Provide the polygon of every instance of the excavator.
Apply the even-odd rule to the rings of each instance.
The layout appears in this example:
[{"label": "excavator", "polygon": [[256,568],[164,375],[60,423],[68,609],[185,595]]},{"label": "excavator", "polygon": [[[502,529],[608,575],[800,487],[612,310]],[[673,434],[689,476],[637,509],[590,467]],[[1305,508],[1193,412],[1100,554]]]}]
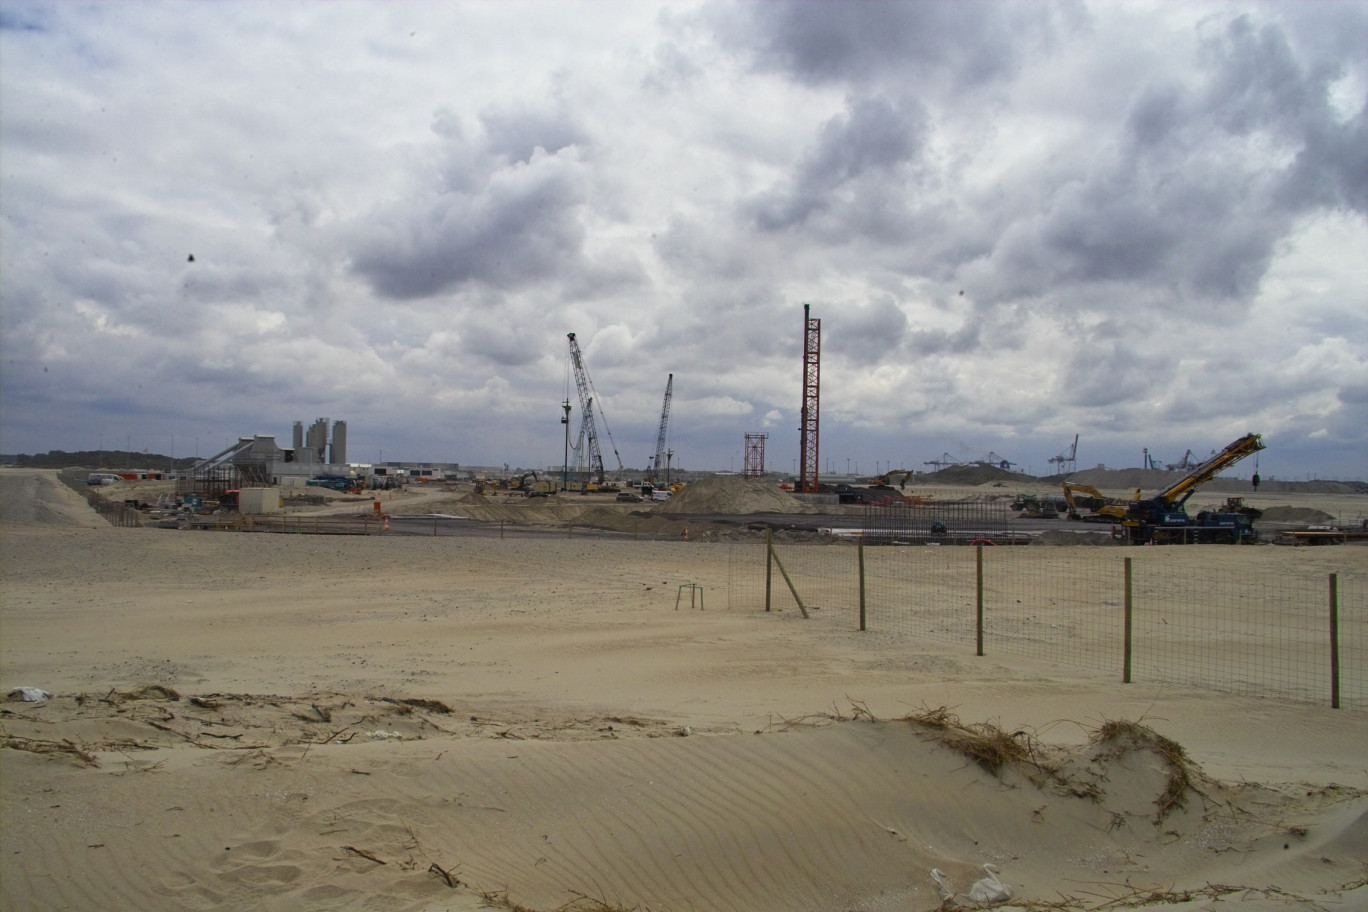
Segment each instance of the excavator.
[{"label": "excavator", "polygon": [[915,474],[915,470],[905,470],[899,469],[890,471],[878,476],[871,481],[874,486],[891,486],[891,482],[894,477],[901,475],[901,479],[898,483],[899,489],[904,489],[909,479]]},{"label": "excavator", "polygon": [[[1187,514],[1184,505],[1198,488],[1235,463],[1265,448],[1260,435],[1249,433],[1236,440],[1197,466],[1169,487],[1148,499],[1137,498],[1126,506],[1124,518],[1120,520],[1120,535],[1133,544],[1208,543],[1252,543],[1258,539],[1249,514],[1235,511],[1202,511],[1194,518]],[[1256,490],[1259,478],[1257,470],[1251,479]]]},{"label": "excavator", "polygon": [[[1124,520],[1126,516],[1126,502],[1120,502],[1104,496],[1095,487],[1064,481],[1062,485],[1068,520],[1101,523],[1115,523]],[[1139,501],[1140,491],[1137,487],[1130,501]],[[1079,506],[1088,509],[1089,513],[1079,513]]]}]

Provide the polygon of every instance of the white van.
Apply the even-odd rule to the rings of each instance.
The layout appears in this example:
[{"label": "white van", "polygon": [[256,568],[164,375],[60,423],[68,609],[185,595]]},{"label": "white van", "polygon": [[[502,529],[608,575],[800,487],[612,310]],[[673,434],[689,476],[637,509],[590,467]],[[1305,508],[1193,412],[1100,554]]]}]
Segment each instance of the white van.
[{"label": "white van", "polygon": [[114,484],[122,480],[121,476],[110,473],[93,472],[88,475],[86,482],[88,486],[97,486]]},{"label": "white van", "polygon": [[668,490],[656,489],[651,492],[651,500],[660,502],[667,501],[671,498],[671,492]]}]

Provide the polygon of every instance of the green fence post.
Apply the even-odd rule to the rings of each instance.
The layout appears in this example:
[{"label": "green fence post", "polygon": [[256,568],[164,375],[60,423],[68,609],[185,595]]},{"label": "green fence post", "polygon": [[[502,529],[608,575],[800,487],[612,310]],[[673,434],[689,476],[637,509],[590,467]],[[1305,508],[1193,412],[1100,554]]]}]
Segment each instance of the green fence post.
[{"label": "green fence post", "polygon": [[984,546],[981,544],[976,546],[976,656],[984,656],[984,613],[983,590],[983,554]]},{"label": "green fence post", "polygon": [[1329,578],[1330,647],[1331,671],[1331,706],[1336,709],[1340,708],[1340,687],[1338,611],[1337,573],[1330,573]]},{"label": "green fence post", "polygon": [[1126,557],[1124,561],[1124,613],[1123,656],[1123,683],[1132,683],[1132,648],[1133,610],[1133,577],[1132,558]]},{"label": "green fence post", "polygon": [[772,578],[772,558],[773,554],[772,535],[772,529],[766,528],[766,556],[765,579],[765,611],[769,612],[771,608]]}]

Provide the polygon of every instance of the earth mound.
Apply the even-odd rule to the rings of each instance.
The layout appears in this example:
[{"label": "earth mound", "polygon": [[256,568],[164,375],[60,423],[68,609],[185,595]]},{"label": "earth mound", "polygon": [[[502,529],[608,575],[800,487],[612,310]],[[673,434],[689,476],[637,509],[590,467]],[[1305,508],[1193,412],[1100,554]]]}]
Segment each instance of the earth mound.
[{"label": "earth mound", "polygon": [[917,482],[952,485],[979,485],[999,481],[1021,483],[1028,483],[1034,481],[1032,477],[1019,473],[1015,473],[992,466],[976,464],[946,466],[938,471],[917,478]]},{"label": "earth mound", "polygon": [[809,511],[805,505],[770,481],[739,476],[714,476],[691,483],[656,509],[662,514],[703,514],[800,513]]},{"label": "earth mound", "polygon": [[1105,546],[1120,545],[1121,541],[1112,537],[1110,533],[1104,532],[1078,532],[1062,530],[1048,530],[1033,538],[1029,544],[1034,545],[1065,546]]},{"label": "earth mound", "polygon": [[1260,522],[1303,524],[1322,524],[1335,521],[1335,517],[1327,513],[1313,508],[1286,506],[1276,506],[1264,510],[1260,518]]}]

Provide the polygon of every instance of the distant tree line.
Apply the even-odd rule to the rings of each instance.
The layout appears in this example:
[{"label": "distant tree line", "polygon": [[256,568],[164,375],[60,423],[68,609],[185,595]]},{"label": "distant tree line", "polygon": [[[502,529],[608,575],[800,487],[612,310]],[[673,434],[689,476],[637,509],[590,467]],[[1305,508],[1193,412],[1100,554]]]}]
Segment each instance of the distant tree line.
[{"label": "distant tree line", "polygon": [[173,458],[160,454],[112,450],[71,452],[59,450],[52,450],[46,453],[33,454],[0,455],[0,463],[19,467],[52,468],[81,467],[119,469],[141,469],[155,471],[183,470],[193,466],[198,460],[194,457]]}]

